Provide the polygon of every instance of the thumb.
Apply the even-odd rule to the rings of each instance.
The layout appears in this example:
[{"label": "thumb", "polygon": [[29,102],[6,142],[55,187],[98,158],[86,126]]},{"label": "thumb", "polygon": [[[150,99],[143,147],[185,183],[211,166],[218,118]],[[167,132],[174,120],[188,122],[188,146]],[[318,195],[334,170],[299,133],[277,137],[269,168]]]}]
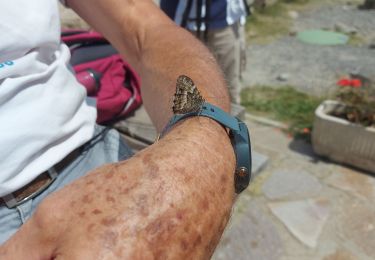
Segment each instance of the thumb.
[{"label": "thumb", "polygon": [[42,237],[42,233],[34,226],[32,221],[29,221],[23,225],[4,245],[0,246],[0,260],[20,260],[27,259],[34,260],[49,259],[53,259],[53,251],[52,243],[47,241]]}]

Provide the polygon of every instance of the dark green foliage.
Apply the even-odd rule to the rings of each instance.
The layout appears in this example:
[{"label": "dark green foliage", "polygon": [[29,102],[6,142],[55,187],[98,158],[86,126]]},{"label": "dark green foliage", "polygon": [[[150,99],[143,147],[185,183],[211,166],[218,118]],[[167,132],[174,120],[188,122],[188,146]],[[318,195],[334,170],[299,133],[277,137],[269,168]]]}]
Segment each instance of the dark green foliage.
[{"label": "dark green foliage", "polygon": [[364,126],[375,126],[375,86],[370,84],[366,84],[359,87],[353,87],[349,86],[341,87],[340,88],[337,93],[337,99],[345,105],[343,110],[333,112],[333,115],[341,117],[354,123],[360,124]]}]

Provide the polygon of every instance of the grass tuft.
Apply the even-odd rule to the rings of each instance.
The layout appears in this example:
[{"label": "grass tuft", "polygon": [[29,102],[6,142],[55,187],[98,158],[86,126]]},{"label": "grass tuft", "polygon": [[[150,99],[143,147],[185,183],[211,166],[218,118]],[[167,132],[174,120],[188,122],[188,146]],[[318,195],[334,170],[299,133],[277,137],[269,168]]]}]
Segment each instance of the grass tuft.
[{"label": "grass tuft", "polygon": [[313,124],[314,118],[314,112],[317,107],[322,101],[323,99],[300,92],[291,87],[286,86],[278,88],[273,88],[266,86],[258,86],[256,87],[249,88],[242,91],[242,104],[248,112],[258,115],[269,117],[273,119],[285,122],[289,127],[289,133],[296,137],[302,137],[309,140]]},{"label": "grass tuft", "polygon": [[292,19],[288,14],[288,12],[293,10],[296,11],[303,10],[308,2],[310,0],[281,0],[277,2],[264,8],[254,8],[252,15],[249,16],[247,20],[246,27],[249,37],[249,43],[252,44],[252,43],[265,44],[278,38],[289,34],[290,28],[292,25]]}]

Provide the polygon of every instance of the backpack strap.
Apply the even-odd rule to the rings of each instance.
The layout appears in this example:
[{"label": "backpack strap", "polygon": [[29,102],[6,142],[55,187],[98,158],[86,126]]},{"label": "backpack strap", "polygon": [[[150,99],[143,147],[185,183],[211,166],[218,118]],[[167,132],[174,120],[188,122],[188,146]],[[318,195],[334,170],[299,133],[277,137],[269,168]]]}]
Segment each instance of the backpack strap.
[{"label": "backpack strap", "polygon": [[212,0],[206,0],[206,11],[204,21],[205,19],[205,24],[204,39],[207,43],[208,40],[208,34],[210,19],[211,13],[210,15],[211,9]]},{"label": "backpack strap", "polygon": [[203,1],[201,0],[197,0],[196,11],[196,23],[197,29],[196,34],[197,32],[197,37],[200,38],[201,31],[202,19],[202,9]]},{"label": "backpack strap", "polygon": [[181,27],[186,28],[187,28],[187,21],[190,14],[190,13],[192,6],[192,1],[194,0],[187,0],[187,4],[183,14],[181,25]]},{"label": "backpack strap", "polygon": [[61,37],[65,44],[66,44],[70,47],[75,44],[80,44],[82,45],[94,43],[108,43],[108,42],[102,35],[97,32],[93,31],[77,30],[63,30],[61,33]]}]

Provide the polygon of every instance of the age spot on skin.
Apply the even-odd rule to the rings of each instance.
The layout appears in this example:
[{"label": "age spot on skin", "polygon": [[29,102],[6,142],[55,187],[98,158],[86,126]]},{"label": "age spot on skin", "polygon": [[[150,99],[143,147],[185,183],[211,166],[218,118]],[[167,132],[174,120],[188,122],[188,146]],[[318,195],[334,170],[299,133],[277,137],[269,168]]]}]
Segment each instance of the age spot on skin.
[{"label": "age spot on skin", "polygon": [[82,202],[88,204],[86,203],[91,203],[93,201],[93,197],[92,197],[88,194],[87,194],[82,198]]},{"label": "age spot on skin", "polygon": [[186,225],[184,228],[184,230],[187,234],[190,230],[190,225]]},{"label": "age spot on skin", "polygon": [[92,223],[88,225],[86,229],[87,231],[87,233],[91,233],[94,228],[96,225],[93,223]]},{"label": "age spot on skin", "polygon": [[96,209],[92,211],[92,214],[97,215],[102,213],[102,211],[98,209]]},{"label": "age spot on skin", "polygon": [[228,176],[225,174],[221,175],[221,176],[220,180],[222,184],[225,184],[228,180]]},{"label": "age spot on skin", "polygon": [[114,178],[113,177],[115,173],[114,170],[109,171],[111,172],[105,174],[105,178],[108,179]]},{"label": "age spot on skin", "polygon": [[180,244],[181,248],[183,251],[187,251],[188,249],[188,244],[185,240],[181,240]]},{"label": "age spot on skin", "polygon": [[178,220],[182,220],[184,217],[184,212],[181,210],[177,212],[176,217]]},{"label": "age spot on skin", "polygon": [[209,210],[209,205],[210,207],[208,199],[205,197],[201,203],[201,205],[200,205],[203,210]]},{"label": "age spot on skin", "polygon": [[214,222],[212,221],[211,220],[208,227],[208,231],[211,231],[214,227]]},{"label": "age spot on skin", "polygon": [[175,169],[177,173],[185,175],[183,174],[186,174],[186,170],[182,167],[176,167]]},{"label": "age spot on skin", "polygon": [[115,198],[111,196],[106,196],[106,199],[108,202],[115,203]]},{"label": "age spot on skin", "polygon": [[87,212],[82,211],[78,213],[78,215],[80,218],[84,218],[84,217],[86,213]]},{"label": "age spot on skin", "polygon": [[100,223],[104,226],[108,226],[107,227],[114,225],[116,222],[116,218],[112,217],[105,217],[107,218],[103,218]]},{"label": "age spot on skin", "polygon": [[201,244],[202,243],[202,239],[201,235],[198,235],[198,236],[195,240],[193,244],[193,246],[194,248]]},{"label": "age spot on skin", "polygon": [[125,195],[129,193],[130,191],[138,186],[138,183],[137,182],[135,183],[129,187],[127,187],[123,189],[122,190],[120,194]]},{"label": "age spot on skin", "polygon": [[147,154],[142,158],[142,162],[147,165],[148,164],[149,164],[152,159],[151,158],[151,154]]},{"label": "age spot on skin", "polygon": [[150,178],[155,178],[158,174],[159,170],[159,166],[155,163],[151,155],[150,154],[146,154],[143,158],[142,161],[147,168]]}]

